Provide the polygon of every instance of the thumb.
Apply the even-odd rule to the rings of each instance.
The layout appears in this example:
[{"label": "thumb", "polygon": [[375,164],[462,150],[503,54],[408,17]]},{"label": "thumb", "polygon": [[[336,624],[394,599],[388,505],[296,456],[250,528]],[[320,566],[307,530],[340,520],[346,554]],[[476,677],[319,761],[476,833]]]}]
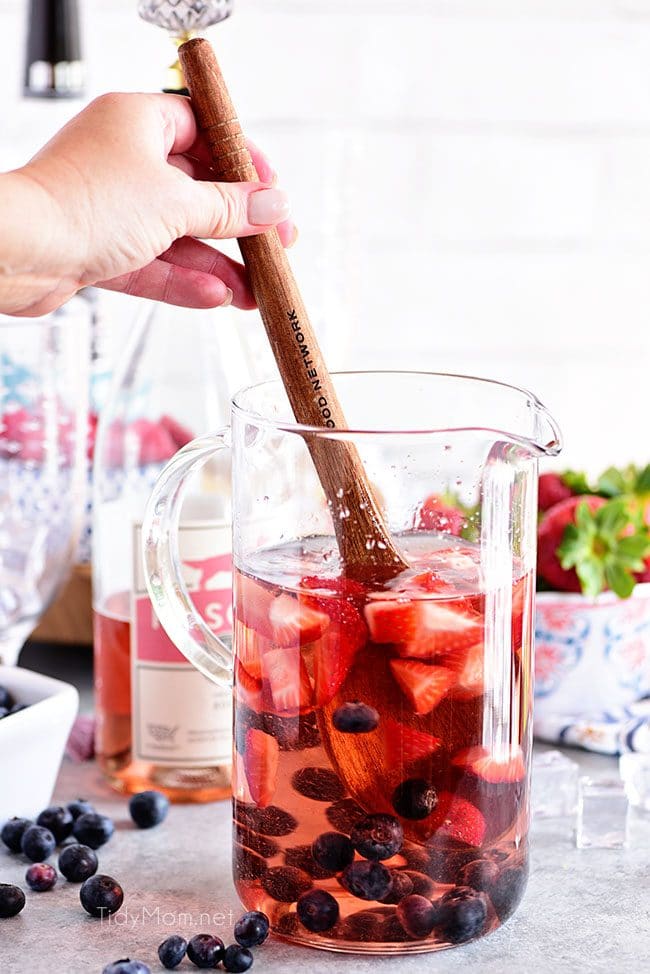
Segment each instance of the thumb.
[{"label": "thumb", "polygon": [[211,239],[235,238],[261,233],[287,219],[290,212],[288,197],[284,191],[269,187],[262,183],[223,183],[192,180],[189,195],[189,205],[186,211],[186,226],[185,235]]}]

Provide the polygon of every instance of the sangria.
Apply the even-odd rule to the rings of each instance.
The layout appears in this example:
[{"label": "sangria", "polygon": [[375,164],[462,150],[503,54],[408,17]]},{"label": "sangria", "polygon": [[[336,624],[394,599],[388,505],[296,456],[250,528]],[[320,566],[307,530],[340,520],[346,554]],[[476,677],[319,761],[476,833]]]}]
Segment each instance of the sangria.
[{"label": "sangria", "polygon": [[[527,757],[531,737],[529,668],[533,586],[532,573],[514,573],[505,602],[511,601],[506,635],[486,617],[490,604],[482,587],[479,546],[445,534],[419,532],[399,538],[411,568],[383,585],[354,582],[340,574],[333,539],[315,538],[258,551],[235,574],[235,716],[234,873],[238,892],[246,907],[268,913],[275,932],[312,945],[347,950],[434,949],[460,943],[491,932],[511,915],[523,894],[527,875]],[[495,720],[494,694],[499,695],[499,719]]]}]

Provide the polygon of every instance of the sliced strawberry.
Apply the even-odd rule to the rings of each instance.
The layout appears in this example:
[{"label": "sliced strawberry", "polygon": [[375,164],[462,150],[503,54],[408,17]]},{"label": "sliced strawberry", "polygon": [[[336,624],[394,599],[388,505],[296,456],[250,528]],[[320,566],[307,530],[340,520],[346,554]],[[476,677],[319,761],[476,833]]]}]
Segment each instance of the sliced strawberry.
[{"label": "sliced strawberry", "polygon": [[481,640],[459,654],[454,658],[450,657],[449,665],[456,668],[456,662],[464,656],[462,663],[457,669],[457,679],[452,691],[453,698],[466,700],[482,694],[484,690],[484,644]]},{"label": "sliced strawberry", "polygon": [[415,529],[444,532],[456,536],[460,535],[466,523],[465,517],[459,509],[445,502],[437,494],[432,494],[424,500],[415,518]]},{"label": "sliced strawberry", "polygon": [[384,723],[386,753],[389,766],[400,769],[430,757],[440,749],[442,743],[441,739],[402,724],[392,718],[388,718]]},{"label": "sliced strawberry", "polygon": [[257,729],[251,728],[246,732],[245,747],[243,758],[246,777],[251,797],[257,805],[264,807],[270,804],[275,793],[277,773],[279,758],[279,745],[275,738]]},{"label": "sliced strawberry", "polygon": [[326,630],[330,623],[329,616],[303,601],[287,594],[281,594],[272,601],[269,614],[273,641],[276,645],[283,647],[299,646],[314,641]]},{"label": "sliced strawberry", "polygon": [[398,644],[398,655],[409,658],[432,659],[447,652],[468,647],[480,637],[482,629],[480,617],[470,611],[466,601],[459,601],[453,609],[449,603],[443,605],[430,600],[371,602],[364,608],[373,642]]},{"label": "sliced strawberry", "polygon": [[237,700],[241,703],[258,712],[262,712],[264,709],[262,686],[262,681],[254,678],[249,673],[243,666],[241,661],[237,660],[235,666],[235,695]]},{"label": "sliced strawberry", "polygon": [[295,714],[311,705],[312,695],[312,687],[308,672],[299,649],[286,647],[268,650],[261,658],[263,679],[268,683],[274,712],[280,714]]},{"label": "sliced strawberry", "polygon": [[268,587],[245,574],[235,573],[235,590],[234,594],[235,618],[246,626],[255,630],[259,634],[269,639],[272,635],[272,629],[270,621],[270,609],[275,597],[274,592]]},{"label": "sliced strawberry", "polygon": [[327,631],[314,647],[313,660],[314,683],[315,687],[314,701],[317,706],[326,706],[335,696],[343,684],[358,652],[365,643],[365,631],[357,627],[348,628],[339,623],[332,623]]},{"label": "sliced strawberry", "polygon": [[234,629],[236,654],[241,664],[251,677],[257,680],[261,680],[262,674],[261,655],[272,647],[271,641],[255,632],[255,631],[236,619]]},{"label": "sliced strawberry", "polygon": [[390,665],[394,676],[399,685],[412,704],[415,713],[424,714],[431,712],[445,696],[457,678],[451,670],[444,667],[430,665],[414,660],[391,660]]},{"label": "sliced strawberry", "polygon": [[478,808],[466,799],[448,792],[441,792],[438,797],[438,804],[433,814],[432,824],[435,829],[435,839],[443,838],[463,842],[473,846],[480,846],[485,836],[486,830],[486,822]]},{"label": "sliced strawberry", "polygon": [[366,587],[358,581],[341,576],[331,577],[332,578],[313,576],[308,576],[301,579],[300,588],[312,591],[316,594],[321,593],[327,596],[333,593],[344,596],[353,598],[366,596]]},{"label": "sliced strawberry", "polygon": [[405,643],[415,639],[421,628],[421,603],[401,598],[384,601],[374,601],[367,604],[364,609],[364,613],[372,641],[376,643]]},{"label": "sliced strawberry", "polygon": [[503,756],[494,755],[486,748],[478,746],[466,749],[458,753],[452,760],[453,765],[470,771],[485,781],[493,784],[510,783],[521,781],[526,775],[522,749],[518,746],[511,748],[507,754]]}]

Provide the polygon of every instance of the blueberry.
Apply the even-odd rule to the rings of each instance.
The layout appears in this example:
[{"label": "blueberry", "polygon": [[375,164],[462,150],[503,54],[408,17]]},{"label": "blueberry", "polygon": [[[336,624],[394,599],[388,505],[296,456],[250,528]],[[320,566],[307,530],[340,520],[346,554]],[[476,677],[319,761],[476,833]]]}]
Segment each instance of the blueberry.
[{"label": "blueberry", "polygon": [[310,889],[313,885],[311,877],[300,869],[290,866],[278,867],[270,868],[262,877],[261,884],[265,891],[277,901],[289,903],[296,901],[300,895]]},{"label": "blueberry", "polygon": [[196,967],[204,969],[215,968],[222,959],[224,955],[224,945],[222,940],[208,934],[198,934],[189,941],[187,948],[187,955],[189,959]]},{"label": "blueberry", "polygon": [[80,889],[80,901],[85,910],[92,916],[102,918],[118,911],[123,903],[124,895],[122,888],[114,879],[107,875],[97,874],[84,881]]},{"label": "blueberry", "polygon": [[317,863],[312,854],[312,845],[299,845],[284,849],[284,861],[286,865],[294,866],[299,869],[305,872],[314,879],[327,879],[336,876],[336,871],[327,869]]},{"label": "blueberry", "polygon": [[495,862],[488,860],[476,860],[465,865],[460,871],[458,875],[458,883],[463,886],[467,886],[479,891],[487,892],[492,888],[499,874],[499,866]]},{"label": "blueberry", "polygon": [[292,778],[292,786],[300,794],[313,800],[331,803],[343,799],[345,792],[341,780],[331,769],[318,767],[304,767],[295,772]]},{"label": "blueberry", "polygon": [[234,974],[241,974],[251,968],[253,964],[253,955],[249,950],[237,944],[233,944],[228,946],[225,950],[223,958],[223,965],[225,970]]},{"label": "blueberry", "polygon": [[21,841],[21,851],[27,858],[33,862],[40,862],[45,860],[49,857],[56,847],[56,841],[51,831],[44,827],[36,825],[30,825],[23,833]]},{"label": "blueberry", "polygon": [[463,943],[474,938],[482,932],[487,916],[487,907],[484,894],[468,887],[460,886],[447,892],[436,904],[437,916],[436,923],[445,940],[453,944]]},{"label": "blueberry", "polygon": [[238,822],[235,822],[234,833],[234,840],[266,859],[272,858],[280,853],[281,849],[277,842],[270,838],[260,835],[247,827]]},{"label": "blueberry", "polygon": [[178,935],[172,935],[160,944],[158,948],[158,956],[162,965],[167,969],[172,970],[179,966],[185,956],[187,949],[187,941],[182,937]]},{"label": "blueberry", "polygon": [[505,921],[514,911],[522,897],[526,886],[528,871],[526,866],[520,867],[511,867],[503,870],[489,891],[490,899],[501,922]]},{"label": "blueberry", "polygon": [[390,870],[378,862],[356,861],[347,866],[341,877],[341,883],[352,895],[365,900],[380,900],[389,894],[392,887],[393,878]]},{"label": "blueberry", "polygon": [[21,851],[21,845],[22,837],[26,829],[34,823],[30,819],[14,817],[5,822],[0,835],[0,837],[5,845],[13,852],[17,853]]},{"label": "blueberry", "polygon": [[438,797],[435,788],[428,782],[423,779],[412,778],[404,781],[395,789],[391,802],[396,812],[404,818],[411,820],[420,820],[426,818],[437,805]]},{"label": "blueberry", "polygon": [[244,914],[236,923],[234,929],[234,936],[236,941],[243,947],[252,947],[261,945],[268,938],[270,924],[267,916],[263,913],[259,911],[251,911]]},{"label": "blueberry", "polygon": [[376,729],[379,723],[379,713],[375,708],[360,702],[348,702],[337,708],[332,715],[332,722],[335,729],[342,733],[358,734],[371,732]]},{"label": "blueberry", "polygon": [[399,821],[391,815],[380,813],[367,816],[357,823],[351,831],[351,841],[357,851],[367,859],[376,860],[382,860],[389,859],[401,849],[403,842],[403,830]]},{"label": "blueberry", "polygon": [[73,834],[77,840],[93,849],[97,849],[108,841],[114,833],[114,822],[108,817],[95,812],[86,813],[78,816],[73,825]]},{"label": "blueberry", "polygon": [[392,904],[398,904],[406,897],[410,895],[414,892],[414,886],[413,882],[407,873],[395,870],[391,870],[392,880],[392,886],[389,894],[381,899],[381,903]]},{"label": "blueberry", "polygon": [[20,888],[10,884],[0,883],[0,918],[8,918],[18,915],[25,905],[25,896],[23,892]]},{"label": "blueberry", "polygon": [[108,965],[103,969],[102,974],[151,974],[150,968],[145,964],[136,960],[129,960],[128,958],[119,960]]},{"label": "blueberry", "polygon": [[4,685],[0,685],[0,707],[2,707],[9,711],[15,703],[15,701],[11,693]]},{"label": "blueberry", "polygon": [[36,819],[36,824],[50,830],[55,837],[57,844],[61,843],[72,833],[73,821],[72,815],[68,809],[60,806],[50,806],[41,812]]},{"label": "blueberry", "polygon": [[79,798],[67,804],[68,810],[72,816],[73,820],[76,820],[81,814],[90,813],[95,813],[95,808],[91,803],[84,799]]},{"label": "blueberry", "polygon": [[55,886],[58,876],[55,868],[49,864],[43,863],[33,863],[26,871],[25,879],[30,888],[37,892],[41,892],[49,890]]},{"label": "blueberry", "polygon": [[436,919],[436,910],[430,900],[420,895],[414,894],[404,898],[397,906],[397,916],[402,926],[411,937],[418,939],[423,939],[429,936],[433,929]]},{"label": "blueberry", "polygon": [[343,925],[343,933],[346,939],[361,942],[375,942],[378,940],[382,924],[382,918],[369,911],[361,911],[350,916],[346,919]]},{"label": "blueberry", "polygon": [[398,916],[396,914],[387,918],[383,923],[380,929],[380,935],[379,939],[384,943],[403,943],[411,941],[413,938],[404,928]]},{"label": "blueberry", "polygon": [[238,844],[237,842],[233,846],[233,870],[238,879],[243,880],[253,880],[260,879],[267,871],[267,864],[263,858]]},{"label": "blueberry", "polygon": [[336,923],[339,917],[339,906],[337,900],[329,893],[321,889],[315,889],[301,895],[297,902],[297,914],[300,921],[305,928],[311,932],[318,933],[330,930]]},{"label": "blueberry", "polygon": [[156,791],[144,791],[131,797],[129,804],[129,811],[132,819],[138,828],[145,829],[159,825],[166,817],[169,807],[169,799],[161,793]]},{"label": "blueberry", "polygon": [[408,876],[413,886],[412,893],[424,896],[429,899],[433,898],[436,892],[436,887],[434,882],[425,874],[414,870],[404,870],[404,874]]},{"label": "blueberry", "polygon": [[262,809],[252,804],[239,801],[235,799],[233,803],[233,811],[235,820],[257,832],[267,836],[279,837],[289,835],[297,829],[299,823],[292,815],[281,808],[271,805]]},{"label": "blueberry", "polygon": [[96,854],[90,847],[80,844],[72,844],[61,851],[58,862],[59,870],[68,881],[77,883],[83,882],[96,873],[98,866],[98,860]]},{"label": "blueberry", "polygon": [[328,821],[336,830],[349,834],[354,826],[365,814],[364,809],[352,799],[348,798],[337,802],[328,807],[325,813]]},{"label": "blueberry", "polygon": [[311,848],[313,858],[322,867],[335,873],[341,871],[354,860],[354,848],[351,841],[347,836],[337,832],[326,832],[318,836],[314,841]]}]

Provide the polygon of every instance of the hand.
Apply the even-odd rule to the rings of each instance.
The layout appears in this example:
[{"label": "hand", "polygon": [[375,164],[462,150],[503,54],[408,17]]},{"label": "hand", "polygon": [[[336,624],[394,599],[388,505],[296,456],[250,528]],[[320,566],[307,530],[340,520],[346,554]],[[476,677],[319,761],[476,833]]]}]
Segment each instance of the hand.
[{"label": "hand", "polygon": [[[188,307],[212,307],[233,302],[240,308],[255,306],[244,267],[196,238],[216,239],[257,234],[277,224],[284,245],[292,243],[297,232],[288,219],[289,209],[286,194],[274,187],[275,176],[269,163],[256,147],[250,146],[260,183],[214,183],[207,148],[200,137],[188,98],[171,95],[112,94],[101,96],[67,124],[25,167],[8,175],[29,199],[24,209],[22,248],[31,255],[31,266],[19,268],[19,279],[32,281],[22,305],[9,313],[31,315],[42,314],[60,305],[80,287],[91,284]],[[0,268],[13,260],[3,260],[0,241]]]}]

